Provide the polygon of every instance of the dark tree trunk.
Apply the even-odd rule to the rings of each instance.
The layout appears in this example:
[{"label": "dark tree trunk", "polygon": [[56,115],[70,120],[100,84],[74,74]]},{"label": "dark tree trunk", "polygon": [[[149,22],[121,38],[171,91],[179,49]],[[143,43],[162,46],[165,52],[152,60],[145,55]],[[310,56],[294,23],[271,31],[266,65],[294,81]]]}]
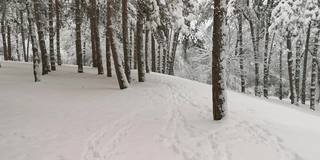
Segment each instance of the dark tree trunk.
[{"label": "dark tree trunk", "polygon": [[259,39],[258,39],[259,37],[257,36],[259,32],[258,33],[258,29],[254,29],[258,27],[254,26],[253,22],[249,21],[250,28],[251,32],[251,37],[253,45],[254,54],[254,58],[255,74],[255,96],[260,96],[260,92],[259,90],[260,84],[259,67]]},{"label": "dark tree trunk", "polygon": [[2,45],[3,44],[4,60],[9,60],[7,47],[6,38],[6,28],[5,24],[6,18],[6,2],[2,2],[4,3],[3,8],[2,14],[1,25],[2,43],[3,41]]},{"label": "dark tree trunk", "polygon": [[91,8],[89,9],[90,15],[90,25],[91,41],[92,61],[92,65],[93,67],[97,67],[97,54],[96,47],[95,30],[95,24],[94,24],[95,22],[94,17],[96,17],[96,11],[94,10],[95,8],[96,7],[92,5],[92,0],[90,0],[90,2]]},{"label": "dark tree trunk", "polygon": [[279,58],[279,72],[280,70],[279,75],[280,73],[279,78],[279,99],[282,100],[283,98],[283,87],[282,76],[283,78],[282,69],[282,60],[283,52],[282,43],[280,43],[280,47]]},{"label": "dark tree trunk", "polygon": [[21,62],[21,56],[19,50],[19,39],[18,35],[19,33],[18,29],[19,27],[17,23],[16,29],[17,29],[15,34],[16,46],[16,54],[19,62],[20,60]]},{"label": "dark tree trunk", "polygon": [[33,55],[33,66],[34,78],[35,82],[39,82],[40,80],[40,59],[39,55],[38,44],[36,38],[35,31],[34,20],[32,14],[30,14],[30,3],[27,3],[27,13],[29,26],[29,32],[31,39]]},{"label": "dark tree trunk", "polygon": [[41,52],[42,68],[42,75],[48,74],[50,66],[49,67],[48,57],[48,53],[47,53],[45,41],[44,34],[45,21],[42,13],[41,12],[41,3],[43,3],[39,0],[33,0],[34,4],[35,16],[35,18],[37,26],[39,42]]},{"label": "dark tree trunk", "polygon": [[269,31],[269,26],[271,25],[270,21],[271,17],[271,5],[269,4],[271,1],[272,0],[268,0],[268,4],[267,8],[265,24],[265,35],[264,58],[264,75],[263,80],[264,84],[263,89],[263,93],[265,98],[268,98],[269,82],[268,65],[268,56],[269,58],[268,51],[268,47],[270,38]]},{"label": "dark tree trunk", "polygon": [[123,40],[123,44],[124,60],[124,64],[125,72],[127,79],[130,84],[131,81],[131,77],[130,64],[129,60],[130,56],[129,57],[128,42],[128,0],[122,0],[122,22]]},{"label": "dark tree trunk", "polygon": [[307,68],[308,55],[309,47],[309,43],[311,28],[311,22],[309,22],[309,24],[307,34],[305,48],[304,54],[303,69],[302,81],[301,96],[301,103],[304,104],[305,104],[306,98],[306,84]]},{"label": "dark tree trunk", "polygon": [[10,24],[7,24],[7,38],[8,46],[7,50],[8,52],[8,58],[9,60],[13,60],[12,53],[11,38],[11,29]]},{"label": "dark tree trunk", "polygon": [[174,36],[173,41],[171,54],[172,54],[170,62],[169,75],[174,75],[174,69],[175,59],[177,47],[179,38],[180,32],[181,29],[179,28],[174,34]]},{"label": "dark tree trunk", "polygon": [[162,44],[158,43],[158,49],[157,62],[157,72],[160,73],[161,71],[161,48],[162,50],[161,45]]},{"label": "dark tree trunk", "polygon": [[[289,82],[290,92],[290,96],[291,104],[295,104],[295,96],[294,81],[293,60],[292,52],[292,48],[291,33],[286,33],[288,34],[286,38],[287,42],[287,58],[288,68]],[[287,32],[289,32],[288,30]]]},{"label": "dark tree trunk", "polygon": [[222,5],[223,5],[221,1],[219,0],[214,0],[214,14],[213,35],[213,41],[212,62],[212,90],[213,110],[213,114],[214,120],[220,120],[224,117],[225,113],[224,109],[225,101],[224,92],[223,71],[222,57],[223,47],[223,15],[224,13]]},{"label": "dark tree trunk", "polygon": [[138,0],[137,23],[136,28],[137,26],[136,41],[136,50],[138,70],[138,76],[139,82],[144,82],[145,80],[145,69],[144,62],[143,45],[143,18],[144,20],[143,13],[143,7],[144,3],[142,0]]},{"label": "dark tree trunk", "polygon": [[145,39],[145,65],[146,73],[150,73],[149,64],[148,58],[149,52],[149,30],[146,26]]},{"label": "dark tree trunk", "polygon": [[151,65],[152,63],[151,67],[151,70],[152,72],[156,72],[156,52],[155,39],[153,33],[151,36],[151,55],[152,53],[151,60]]},{"label": "dark tree trunk", "polygon": [[61,67],[62,63],[60,48],[60,4],[59,0],[55,0],[55,4],[56,20],[56,43],[57,61],[58,65],[60,65]]},{"label": "dark tree trunk", "polygon": [[25,62],[28,62],[28,58],[26,52],[25,40],[24,25],[23,11],[21,9],[20,11],[20,25],[21,35],[22,41],[23,53],[23,57]]},{"label": "dark tree trunk", "polygon": [[130,30],[130,36],[129,40],[130,38],[129,49],[129,65],[131,70],[133,68],[132,64],[133,52],[133,43],[134,45],[133,38],[133,32],[134,32],[132,28],[133,28],[133,25],[131,25]]},{"label": "dark tree trunk", "polygon": [[75,0],[76,14],[75,20],[76,26],[76,53],[78,69],[78,73],[83,73],[83,62],[82,57],[81,36],[81,25],[82,21],[80,5],[80,0]]},{"label": "dark tree trunk", "polygon": [[91,20],[90,20],[92,24],[91,32],[93,29],[93,34],[91,40],[93,37],[94,45],[91,46],[95,49],[92,49],[93,53],[93,59],[95,59],[96,65],[98,69],[98,74],[100,75],[104,74],[104,71],[102,63],[102,58],[100,44],[100,38],[98,24],[99,19],[97,7],[96,0],[90,0],[91,8]]},{"label": "dark tree trunk", "polygon": [[53,5],[53,0],[49,0],[49,32],[50,54],[51,70],[54,71],[56,70],[55,60],[54,47],[54,36],[53,19],[54,10]]},{"label": "dark tree trunk", "polygon": [[117,51],[116,46],[113,35],[112,21],[113,11],[112,12],[113,6],[112,8],[113,2],[109,0],[108,2],[107,0],[107,9],[108,15],[107,19],[108,33],[107,32],[110,42],[110,44],[113,56],[114,63],[114,67],[116,72],[117,78],[119,85],[120,89],[124,89],[129,87],[129,84],[127,80],[123,66]]},{"label": "dark tree trunk", "polygon": [[241,92],[244,93],[245,93],[245,84],[246,86],[245,77],[244,65],[244,61],[243,44],[243,38],[242,29],[243,31],[242,22],[243,18],[241,14],[238,17],[238,24],[239,22],[238,31],[238,37],[239,53],[239,59],[240,71],[241,87]]},{"label": "dark tree trunk", "polygon": [[165,74],[166,73],[166,69],[167,57],[167,51],[166,47],[161,48],[163,49],[162,60],[162,73]]}]

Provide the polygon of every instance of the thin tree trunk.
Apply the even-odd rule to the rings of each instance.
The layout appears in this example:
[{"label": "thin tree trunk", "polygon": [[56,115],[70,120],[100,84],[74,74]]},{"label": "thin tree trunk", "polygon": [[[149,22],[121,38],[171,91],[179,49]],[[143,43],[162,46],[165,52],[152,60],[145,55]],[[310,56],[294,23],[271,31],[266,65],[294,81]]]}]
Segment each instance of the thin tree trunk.
[{"label": "thin tree trunk", "polygon": [[162,51],[161,45],[162,44],[158,43],[158,49],[157,62],[157,72],[160,73],[161,71],[161,49]]},{"label": "thin tree trunk", "polygon": [[109,0],[107,3],[107,10],[108,14],[107,21],[108,31],[108,35],[110,42],[112,53],[113,54],[114,66],[116,72],[117,78],[119,85],[120,89],[124,89],[129,87],[129,84],[127,80],[123,66],[117,51],[116,46],[113,35],[113,29],[112,22],[113,10],[112,12],[113,6],[112,8],[113,2]]},{"label": "thin tree trunk", "polygon": [[238,17],[238,24],[239,22],[238,31],[238,37],[239,53],[239,59],[240,71],[241,87],[241,92],[244,93],[245,93],[245,83],[246,85],[245,78],[244,65],[244,61],[243,44],[243,38],[242,29],[243,31],[242,22],[243,18],[241,14]]},{"label": "thin tree trunk", "polygon": [[146,73],[150,73],[149,64],[148,58],[149,50],[149,30],[146,26],[145,39],[145,65]]},{"label": "thin tree trunk", "polygon": [[82,57],[81,36],[81,25],[82,21],[80,5],[80,0],[75,0],[76,14],[75,23],[76,21],[76,53],[78,69],[78,73],[83,73],[83,62]]},{"label": "thin tree trunk", "polygon": [[50,54],[51,70],[54,71],[56,70],[55,62],[56,60],[55,61],[54,46],[54,36],[53,19],[54,10],[53,5],[53,0],[49,0],[49,38]]},{"label": "thin tree trunk", "polygon": [[3,48],[4,56],[4,60],[9,60],[7,47],[6,38],[6,28],[5,24],[6,18],[6,2],[3,2],[4,5],[3,6],[2,16],[1,23],[1,32],[2,36]]},{"label": "thin tree trunk", "polygon": [[169,75],[174,75],[174,69],[175,59],[177,47],[179,38],[180,32],[181,29],[179,28],[174,34],[174,36],[173,41],[171,55],[172,53],[171,59],[169,71]]},{"label": "thin tree trunk", "polygon": [[253,45],[254,55],[255,76],[255,96],[260,96],[259,88],[260,84],[259,69],[259,55],[258,57],[259,51],[259,42],[257,34],[258,34],[258,30],[256,26],[254,26],[253,22],[249,21],[250,28],[251,32],[251,37]]},{"label": "thin tree trunk", "polygon": [[62,64],[61,54],[60,49],[60,7],[59,3],[60,4],[59,0],[55,0],[55,4],[56,20],[56,42],[57,62],[60,67]]},{"label": "thin tree trunk", "polygon": [[129,54],[128,37],[128,0],[122,0],[122,22],[123,40],[123,45],[124,63],[125,73],[128,81],[130,84],[131,80],[131,73],[130,69]]},{"label": "thin tree trunk", "polygon": [[133,32],[134,32],[132,28],[133,28],[133,25],[131,25],[130,30],[130,36],[129,40],[130,38],[129,49],[129,65],[131,70],[133,68],[132,64],[133,52],[133,47],[134,49],[133,44],[134,44],[133,41]]},{"label": "thin tree trunk", "polygon": [[224,12],[222,7],[222,3],[224,3],[219,0],[214,0],[214,15],[213,36],[213,41],[212,62],[212,90],[213,110],[213,114],[214,120],[220,120],[224,117],[225,113],[224,107],[225,103],[224,91],[223,70],[222,58],[223,46],[223,16]]},{"label": "thin tree trunk", "polygon": [[162,73],[165,74],[166,73],[166,69],[167,57],[167,51],[166,47],[161,48],[163,49],[162,60]]},{"label": "thin tree trunk", "polygon": [[311,78],[310,95],[310,108],[311,110],[315,110],[315,104],[316,88],[316,84],[317,68],[317,58],[318,50],[319,44],[318,46],[319,41],[318,36],[319,38],[320,31],[317,31],[317,32],[314,38],[314,48],[312,58],[312,65]]},{"label": "thin tree trunk", "polygon": [[21,61],[21,56],[19,50],[19,42],[18,33],[19,33],[18,29],[19,27],[17,23],[16,29],[17,29],[15,34],[16,46],[16,52],[18,60],[19,61]]},{"label": "thin tree trunk", "polygon": [[30,14],[30,7],[31,7],[29,2],[28,1],[27,7],[27,11],[29,27],[29,34],[31,35],[31,39],[33,55],[33,69],[35,82],[39,82],[40,80],[40,59],[38,49],[38,44],[36,38],[35,31],[34,20],[32,14]]},{"label": "thin tree trunk", "polygon": [[43,3],[39,0],[33,0],[34,3],[35,17],[36,22],[37,26],[39,42],[41,52],[42,66],[42,75],[48,74],[49,70],[48,54],[46,48],[45,40],[44,35],[44,31],[45,21],[41,12],[41,3]]},{"label": "thin tree trunk", "polygon": [[298,39],[296,45],[296,64],[295,79],[295,84],[296,94],[296,98],[297,104],[300,100],[300,72],[301,56],[301,51],[302,43],[300,39]]},{"label": "thin tree trunk", "polygon": [[96,46],[95,31],[95,27],[94,23],[95,23],[94,17],[96,16],[96,11],[93,9],[95,8],[92,3],[92,0],[90,0],[90,2],[91,6],[89,10],[90,14],[90,27],[91,37],[91,41],[92,57],[92,63],[93,67],[97,67],[97,55]]},{"label": "thin tree trunk", "polygon": [[151,64],[151,70],[152,72],[156,72],[156,52],[155,39],[153,34],[151,34],[151,54],[152,52],[151,61],[152,66]]},{"label": "thin tree trunk", "polygon": [[10,24],[7,24],[7,35],[8,49],[7,47],[8,51],[7,49],[8,53],[8,58],[9,60],[13,60],[12,53],[11,38],[11,29]]},{"label": "thin tree trunk", "polygon": [[279,69],[280,73],[279,80],[279,99],[282,100],[283,98],[283,84],[282,80],[283,82],[282,77],[283,77],[282,70],[282,59],[283,53],[282,42],[280,42],[280,46],[279,61]]},{"label": "thin tree trunk", "polygon": [[289,82],[290,92],[290,96],[291,104],[295,104],[295,95],[294,82],[294,78],[293,63],[292,48],[291,33],[286,33],[288,34],[286,38],[287,38],[287,56],[288,68]]},{"label": "thin tree trunk", "polygon": [[28,62],[28,60],[26,52],[25,40],[24,25],[23,10],[20,10],[20,25],[21,35],[22,41],[23,53],[24,61],[27,62]]},{"label": "thin tree trunk", "polygon": [[309,47],[309,43],[311,28],[311,22],[309,22],[309,24],[307,34],[305,48],[304,54],[303,71],[302,80],[301,97],[301,103],[304,104],[305,104],[306,98],[306,84],[307,68],[308,55]]},{"label": "thin tree trunk", "polygon": [[138,70],[138,76],[139,82],[144,82],[145,80],[145,67],[144,62],[143,45],[143,11],[143,7],[144,3],[142,0],[138,0],[137,23],[136,28],[137,26],[136,41],[136,50]]}]

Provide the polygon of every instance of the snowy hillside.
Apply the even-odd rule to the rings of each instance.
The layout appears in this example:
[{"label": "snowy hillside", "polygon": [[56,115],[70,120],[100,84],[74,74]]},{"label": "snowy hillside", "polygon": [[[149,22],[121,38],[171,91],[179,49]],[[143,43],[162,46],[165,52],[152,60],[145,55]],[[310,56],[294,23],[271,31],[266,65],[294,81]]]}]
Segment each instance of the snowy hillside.
[{"label": "snowy hillside", "polygon": [[133,82],[130,89],[119,91],[116,79],[96,75],[96,69],[85,68],[85,74],[76,74],[76,68],[68,65],[58,69],[59,71],[43,76],[41,83],[33,83],[32,65],[4,62],[0,72],[0,160],[7,160],[303,160],[320,160],[320,114],[304,110],[299,110],[294,106],[277,103],[228,91],[228,115],[224,120],[217,122],[212,121],[211,100],[211,86],[179,78],[157,74],[147,75],[147,83]]}]

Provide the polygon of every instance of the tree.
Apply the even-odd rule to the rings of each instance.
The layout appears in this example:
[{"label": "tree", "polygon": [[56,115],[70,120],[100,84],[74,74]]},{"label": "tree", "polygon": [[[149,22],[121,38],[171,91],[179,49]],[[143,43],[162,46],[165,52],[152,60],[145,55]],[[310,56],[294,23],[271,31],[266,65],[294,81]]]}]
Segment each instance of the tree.
[{"label": "tree", "polygon": [[309,47],[309,43],[311,28],[311,22],[309,22],[307,33],[305,47],[304,53],[303,68],[302,78],[301,99],[301,103],[304,104],[305,104],[306,98],[306,83],[307,69],[308,53]]},{"label": "tree", "polygon": [[32,14],[30,14],[31,4],[32,3],[28,0],[27,5],[27,12],[29,27],[29,32],[31,39],[32,48],[33,54],[33,66],[34,78],[35,82],[39,82],[40,80],[40,68],[39,70],[40,63],[40,59],[38,50],[38,46],[36,38],[35,31],[34,20]]},{"label": "tree", "polygon": [[80,0],[75,0],[76,13],[75,17],[76,27],[76,53],[78,69],[78,73],[83,73],[83,69],[82,50],[81,43],[82,45],[81,38],[81,25],[82,21],[80,5]]},{"label": "tree", "polygon": [[24,27],[24,23],[23,10],[21,10],[19,11],[20,15],[20,25],[21,35],[22,41],[23,53],[24,61],[27,62],[28,62],[29,57],[28,56],[26,52],[25,39]]},{"label": "tree", "polygon": [[122,0],[122,23],[123,41],[123,46],[124,60],[124,64],[125,72],[128,82],[132,81],[131,80],[131,76],[130,65],[129,58],[128,41],[128,0]]},{"label": "tree", "polygon": [[214,0],[214,13],[213,34],[213,40],[212,61],[212,90],[213,110],[213,114],[214,120],[220,120],[224,117],[225,113],[224,107],[225,107],[224,87],[223,74],[223,66],[222,61],[223,63],[222,54],[224,49],[223,48],[223,40],[224,36],[223,35],[224,11],[223,4],[221,0]]},{"label": "tree", "polygon": [[290,96],[291,104],[295,104],[296,103],[294,84],[294,78],[293,63],[292,48],[291,33],[288,29],[287,34],[286,40],[287,42],[287,56],[288,70],[289,80],[290,92]]},{"label": "tree", "polygon": [[11,38],[11,27],[9,22],[7,22],[7,40],[8,44],[7,49],[8,60],[13,60],[12,53]]},{"label": "tree", "polygon": [[4,60],[9,60],[7,47],[6,38],[6,28],[5,24],[6,18],[6,1],[4,1],[2,6],[2,12],[1,27],[2,40],[4,56]]},{"label": "tree", "polygon": [[49,32],[50,54],[51,70],[54,71],[56,70],[55,62],[54,45],[54,36],[53,19],[54,11],[53,4],[53,0],[49,0]]},{"label": "tree", "polygon": [[136,38],[136,50],[137,60],[138,72],[138,76],[139,82],[144,82],[145,80],[145,66],[144,62],[143,45],[143,28],[144,10],[144,3],[142,0],[138,0],[137,3],[138,3],[137,6],[138,8],[137,13]]},{"label": "tree", "polygon": [[45,40],[44,35],[44,31],[45,21],[43,13],[41,13],[42,11],[41,7],[42,1],[38,0],[33,0],[33,2],[35,13],[35,19],[37,26],[38,35],[40,48],[41,52],[42,66],[42,75],[48,74],[50,68],[48,60],[48,54],[46,48]]},{"label": "tree", "polygon": [[120,89],[125,89],[129,87],[129,84],[126,77],[124,69],[122,65],[122,61],[121,61],[119,56],[117,50],[113,34],[112,15],[113,17],[113,7],[114,1],[112,0],[108,0],[107,2],[107,6],[108,18],[107,16],[108,37],[110,41],[110,44],[112,52],[114,62],[114,66],[116,73],[118,82]]},{"label": "tree", "polygon": [[151,58],[151,70],[152,72],[156,72],[157,68],[156,70],[156,44],[155,39],[153,34],[151,34],[151,55],[152,53]]},{"label": "tree", "polygon": [[62,62],[60,48],[60,29],[61,27],[60,23],[61,25],[60,18],[60,4],[59,0],[55,0],[55,4],[56,20],[56,47],[57,57],[57,61],[58,65],[62,65]]}]

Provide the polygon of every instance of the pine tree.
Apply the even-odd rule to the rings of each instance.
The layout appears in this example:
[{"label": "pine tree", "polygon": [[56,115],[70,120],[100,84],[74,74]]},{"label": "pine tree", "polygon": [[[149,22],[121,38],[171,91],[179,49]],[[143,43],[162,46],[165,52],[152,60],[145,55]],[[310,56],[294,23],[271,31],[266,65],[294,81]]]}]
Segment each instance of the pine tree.
[{"label": "pine tree", "polygon": [[53,0],[49,0],[49,32],[50,54],[51,70],[54,71],[56,70],[55,62],[54,45],[54,36],[53,19],[54,10],[53,5]]},{"label": "pine tree", "polygon": [[60,29],[61,27],[60,23],[61,25],[60,18],[60,4],[59,0],[55,0],[55,5],[56,21],[56,47],[57,57],[57,61],[58,65],[60,65],[61,67],[62,63],[60,48]]},{"label": "pine tree", "polygon": [[156,70],[156,44],[155,39],[153,34],[151,34],[151,55],[152,53],[151,58],[151,65],[152,63],[151,67],[151,71],[153,72],[156,72],[157,68]]},{"label": "pine tree", "polygon": [[130,84],[131,78],[130,64],[129,59],[129,52],[128,35],[128,0],[122,0],[122,23],[123,41],[123,47],[124,59],[124,63],[125,73],[128,81]]},{"label": "pine tree", "polygon": [[137,1],[138,5],[137,17],[136,34],[136,50],[137,60],[138,72],[138,76],[139,82],[144,82],[145,80],[145,67],[144,62],[143,45],[143,28],[144,10],[144,2],[141,0],[139,0]]},{"label": "pine tree", "polygon": [[81,25],[82,21],[80,5],[80,0],[75,0],[76,13],[75,17],[76,29],[76,54],[78,69],[78,73],[83,73],[83,62],[82,58],[83,58],[82,54],[81,39]]}]

